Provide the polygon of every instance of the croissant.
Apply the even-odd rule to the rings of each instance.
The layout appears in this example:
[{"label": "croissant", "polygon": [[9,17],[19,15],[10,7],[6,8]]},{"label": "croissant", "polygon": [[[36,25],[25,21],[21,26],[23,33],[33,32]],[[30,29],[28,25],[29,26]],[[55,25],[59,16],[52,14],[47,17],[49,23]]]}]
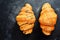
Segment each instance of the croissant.
[{"label": "croissant", "polygon": [[30,4],[26,3],[24,7],[22,7],[21,11],[19,13],[16,17],[17,24],[18,24],[21,31],[23,31],[24,34],[31,34],[33,30],[34,25],[36,18],[35,20],[34,12],[32,10],[32,6]]},{"label": "croissant", "polygon": [[51,35],[51,33],[54,29],[56,27],[54,27],[56,23],[57,19],[57,15],[54,10],[49,3],[44,3],[46,4],[43,4],[41,13],[40,14],[39,20],[40,26],[42,30],[42,32],[46,35]]}]

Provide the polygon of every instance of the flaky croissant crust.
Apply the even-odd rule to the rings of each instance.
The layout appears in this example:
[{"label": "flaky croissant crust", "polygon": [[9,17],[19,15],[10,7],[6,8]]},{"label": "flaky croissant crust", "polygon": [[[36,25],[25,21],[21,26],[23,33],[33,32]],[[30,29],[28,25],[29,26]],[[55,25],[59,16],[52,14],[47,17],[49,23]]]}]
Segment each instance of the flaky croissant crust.
[{"label": "flaky croissant crust", "polygon": [[57,15],[54,10],[49,3],[44,3],[46,4],[43,4],[41,13],[40,14],[39,20],[40,24],[41,29],[42,27],[42,32],[46,35],[50,35],[52,33],[50,32],[54,30],[55,23],[56,24],[57,19]]},{"label": "flaky croissant crust", "polygon": [[23,31],[24,34],[31,34],[33,29],[34,25],[36,18],[35,20],[34,12],[32,10],[32,6],[30,4],[26,3],[24,7],[22,7],[21,11],[19,13],[16,17],[17,24],[20,26],[20,30]]}]

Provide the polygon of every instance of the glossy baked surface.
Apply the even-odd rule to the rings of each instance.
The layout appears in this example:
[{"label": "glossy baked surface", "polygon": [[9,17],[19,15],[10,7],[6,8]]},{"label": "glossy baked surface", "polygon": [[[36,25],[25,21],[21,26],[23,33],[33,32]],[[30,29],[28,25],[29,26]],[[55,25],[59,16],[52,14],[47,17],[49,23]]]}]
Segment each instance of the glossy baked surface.
[{"label": "glossy baked surface", "polygon": [[33,32],[34,24],[36,19],[34,15],[34,13],[32,7],[29,3],[27,3],[23,6],[25,7],[22,7],[20,11],[16,17],[17,25],[19,25],[19,29],[24,33],[22,34],[27,34],[25,35],[30,34]]},{"label": "glossy baked surface", "polygon": [[[25,0],[27,1],[23,0],[0,0],[0,32],[1,40],[4,40],[2,39],[7,40],[60,40],[60,0]],[[16,15],[18,14],[20,10],[24,5],[26,3],[28,3],[32,5],[33,9],[36,19],[40,18],[39,17],[39,15],[41,11],[42,6],[45,2],[49,2],[51,4],[58,16],[57,22],[55,28],[55,29],[52,33],[52,35],[48,36],[48,37],[43,34],[39,25],[39,22],[36,20],[33,31],[34,32],[30,35],[24,35],[19,29],[15,19]]]},{"label": "glossy baked surface", "polygon": [[46,35],[49,36],[47,35],[51,35],[51,32],[54,31],[57,19],[57,15],[53,8],[52,7],[50,3],[44,3],[42,7],[42,12],[41,10],[39,20],[40,24],[40,28],[42,28],[42,32]]}]

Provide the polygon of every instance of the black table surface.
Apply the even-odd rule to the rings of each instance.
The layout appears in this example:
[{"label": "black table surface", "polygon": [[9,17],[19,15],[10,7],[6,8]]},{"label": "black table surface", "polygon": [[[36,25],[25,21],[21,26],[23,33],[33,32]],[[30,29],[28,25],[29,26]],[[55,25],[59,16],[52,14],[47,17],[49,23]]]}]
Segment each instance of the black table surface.
[{"label": "black table surface", "polygon": [[[0,0],[0,40],[60,40],[60,0]],[[55,24],[55,29],[50,36],[47,36],[43,34],[40,27],[39,28],[39,24],[38,20],[40,12],[41,12],[41,8],[44,3],[46,3],[47,2],[51,4],[51,5],[54,9],[58,16],[56,26]],[[17,24],[15,18],[17,14],[18,16],[18,14],[20,10],[24,5],[26,3],[27,3],[31,4],[33,8],[34,14],[37,20],[36,20],[32,34],[26,35],[25,35],[19,30],[19,26]]]}]

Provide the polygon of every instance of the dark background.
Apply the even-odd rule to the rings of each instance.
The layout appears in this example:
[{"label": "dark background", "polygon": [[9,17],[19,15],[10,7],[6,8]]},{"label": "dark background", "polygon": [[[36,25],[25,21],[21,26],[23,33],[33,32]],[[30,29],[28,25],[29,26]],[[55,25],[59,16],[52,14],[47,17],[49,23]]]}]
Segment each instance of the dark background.
[{"label": "dark background", "polygon": [[[0,0],[0,40],[60,40],[60,0]],[[43,34],[40,27],[39,26],[38,17],[39,19],[39,13],[41,12],[41,8],[44,3],[46,3],[46,2],[50,3],[54,9],[58,16],[56,26],[55,24],[55,29],[50,36],[47,36]],[[34,28],[33,33],[29,35],[25,35],[19,30],[19,26],[17,24],[15,18],[17,14],[18,14],[20,10],[24,5],[26,3],[28,3],[32,5],[34,13],[35,13],[35,16],[37,20],[36,20]]]}]

